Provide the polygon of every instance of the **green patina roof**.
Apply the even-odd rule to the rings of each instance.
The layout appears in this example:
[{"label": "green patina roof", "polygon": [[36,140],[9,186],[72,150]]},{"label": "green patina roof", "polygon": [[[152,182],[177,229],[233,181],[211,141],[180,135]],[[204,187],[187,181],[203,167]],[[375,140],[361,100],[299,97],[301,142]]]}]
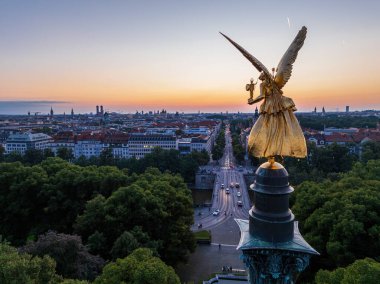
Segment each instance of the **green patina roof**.
[{"label": "green patina roof", "polygon": [[294,223],[294,236],[292,240],[287,242],[269,242],[261,240],[253,236],[249,232],[249,220],[235,219],[235,220],[239,226],[241,233],[241,237],[237,249],[247,250],[258,249],[272,249],[292,251],[301,252],[310,254],[319,255],[319,253],[308,244],[303,238],[298,228],[298,223],[296,220]]}]

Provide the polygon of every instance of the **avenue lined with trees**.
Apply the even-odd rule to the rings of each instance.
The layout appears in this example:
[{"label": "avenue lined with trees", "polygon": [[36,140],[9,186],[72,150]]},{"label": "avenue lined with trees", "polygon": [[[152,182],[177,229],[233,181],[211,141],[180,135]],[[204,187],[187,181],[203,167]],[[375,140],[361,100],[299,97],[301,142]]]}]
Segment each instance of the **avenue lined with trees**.
[{"label": "avenue lined with trees", "polygon": [[250,119],[237,119],[231,121],[230,128],[231,132],[232,140],[233,153],[235,158],[239,164],[242,164],[244,160],[246,152],[244,147],[242,145],[241,136],[240,136],[242,131],[248,128],[252,125],[252,120]]},{"label": "avenue lined with trees", "polygon": [[225,140],[225,134],[224,125],[223,125],[216,139],[215,144],[212,150],[212,158],[215,162],[216,161],[222,158],[223,156],[226,143]]}]

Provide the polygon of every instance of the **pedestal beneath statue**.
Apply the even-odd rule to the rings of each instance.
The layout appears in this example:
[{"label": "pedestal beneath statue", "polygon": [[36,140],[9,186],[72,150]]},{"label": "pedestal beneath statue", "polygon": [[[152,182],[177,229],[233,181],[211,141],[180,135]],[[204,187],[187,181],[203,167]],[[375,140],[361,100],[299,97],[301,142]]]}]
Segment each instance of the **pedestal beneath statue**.
[{"label": "pedestal beneath statue", "polygon": [[249,213],[249,220],[236,219],[241,232],[241,238],[237,249],[241,249],[243,253],[242,257],[249,271],[249,279],[250,283],[278,283],[276,284],[294,283],[299,273],[303,271],[308,265],[311,256],[320,254],[310,246],[303,238],[299,231],[298,226],[294,216],[289,208],[289,196],[294,190],[289,184],[287,171],[281,164],[268,162],[261,165],[256,172],[256,180],[250,187],[254,192],[254,204]]}]

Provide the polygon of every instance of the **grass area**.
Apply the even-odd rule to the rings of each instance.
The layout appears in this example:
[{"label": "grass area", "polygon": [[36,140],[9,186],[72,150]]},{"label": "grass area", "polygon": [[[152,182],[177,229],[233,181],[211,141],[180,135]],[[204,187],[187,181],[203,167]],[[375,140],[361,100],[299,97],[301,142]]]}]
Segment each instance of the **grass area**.
[{"label": "grass area", "polygon": [[198,240],[210,240],[211,242],[211,234],[210,232],[206,230],[204,230],[200,231],[194,232],[195,239]]}]

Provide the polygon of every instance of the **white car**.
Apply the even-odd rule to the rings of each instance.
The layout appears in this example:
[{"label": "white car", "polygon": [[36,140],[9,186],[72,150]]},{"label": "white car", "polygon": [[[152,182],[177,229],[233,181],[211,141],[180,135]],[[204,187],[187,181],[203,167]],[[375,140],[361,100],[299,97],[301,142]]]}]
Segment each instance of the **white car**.
[{"label": "white car", "polygon": [[225,192],[227,194],[231,193],[230,192],[228,188],[227,188]]},{"label": "white car", "polygon": [[212,213],[214,217],[215,216],[218,216],[220,214],[220,210],[218,209],[216,210]]},{"label": "white car", "polygon": [[237,197],[241,197],[241,192],[237,192]]}]

